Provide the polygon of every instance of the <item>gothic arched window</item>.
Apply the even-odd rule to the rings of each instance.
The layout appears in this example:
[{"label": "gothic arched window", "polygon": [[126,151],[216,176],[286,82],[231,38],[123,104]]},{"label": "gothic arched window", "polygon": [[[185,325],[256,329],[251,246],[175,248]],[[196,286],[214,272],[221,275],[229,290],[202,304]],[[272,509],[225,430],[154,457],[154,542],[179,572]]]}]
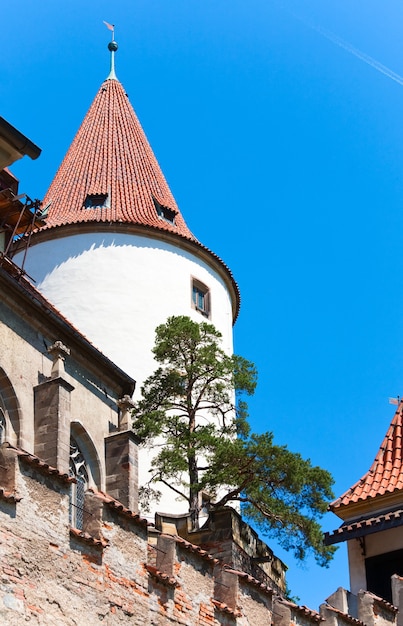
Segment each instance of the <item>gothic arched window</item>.
[{"label": "gothic arched window", "polygon": [[17,446],[21,445],[20,438],[21,410],[15,391],[4,369],[0,365],[0,443],[9,442],[12,446]]},{"label": "gothic arched window", "polygon": [[0,399],[0,444],[4,443],[6,440],[6,420],[5,413],[2,408],[1,403],[1,396]]},{"label": "gothic arched window", "polygon": [[84,504],[85,493],[88,487],[88,473],[86,461],[75,439],[71,437],[70,442],[69,475],[75,478],[76,482],[71,484],[69,511],[69,521],[71,526],[80,530],[83,528]]}]

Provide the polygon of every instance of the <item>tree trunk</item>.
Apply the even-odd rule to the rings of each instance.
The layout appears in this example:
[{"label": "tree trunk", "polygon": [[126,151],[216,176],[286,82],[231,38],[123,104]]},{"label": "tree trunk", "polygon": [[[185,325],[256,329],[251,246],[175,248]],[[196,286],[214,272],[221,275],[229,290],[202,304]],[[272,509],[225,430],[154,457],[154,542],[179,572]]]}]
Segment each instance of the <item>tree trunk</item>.
[{"label": "tree trunk", "polygon": [[189,429],[190,437],[187,456],[188,458],[188,467],[190,487],[189,495],[191,524],[192,526],[192,530],[198,530],[199,526],[199,497],[197,461],[194,446],[192,440],[192,436],[195,430],[196,423],[195,418],[195,413],[191,412],[189,419]]},{"label": "tree trunk", "polygon": [[198,530],[199,526],[199,491],[197,487],[198,483],[198,477],[197,464],[194,456],[189,458],[189,476],[191,485],[190,490],[190,509],[192,530]]}]

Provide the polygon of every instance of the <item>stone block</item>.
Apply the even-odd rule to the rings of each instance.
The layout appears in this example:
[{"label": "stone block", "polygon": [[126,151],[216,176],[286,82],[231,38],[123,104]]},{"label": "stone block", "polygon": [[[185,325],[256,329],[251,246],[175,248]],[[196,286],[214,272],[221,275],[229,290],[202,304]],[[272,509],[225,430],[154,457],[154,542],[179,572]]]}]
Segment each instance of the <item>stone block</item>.
[{"label": "stone block", "polygon": [[7,441],[0,446],[0,487],[9,492],[13,492],[16,487],[16,480],[17,458],[15,449],[9,448]]},{"label": "stone block", "polygon": [[83,525],[83,532],[87,533],[96,539],[102,539],[102,523],[103,501],[92,492],[88,490],[85,494],[84,502]]},{"label": "stone block", "polygon": [[64,379],[59,377],[48,380],[36,386],[34,390],[34,412],[35,440],[34,449],[36,454],[49,464],[64,472],[68,472],[69,468],[70,424],[71,420],[70,405],[70,395],[74,387]]},{"label": "stone block", "polygon": [[214,599],[219,602],[224,604],[234,611],[237,607],[239,579],[237,574],[228,571],[219,564],[214,569]]},{"label": "stone block", "polygon": [[132,431],[128,430],[114,433],[105,438],[106,491],[119,501],[133,512],[138,512],[138,439]]},{"label": "stone block", "polygon": [[173,576],[174,572],[174,565],[176,553],[176,540],[171,536],[162,534],[157,538],[156,555],[156,566],[157,570],[169,576]]}]

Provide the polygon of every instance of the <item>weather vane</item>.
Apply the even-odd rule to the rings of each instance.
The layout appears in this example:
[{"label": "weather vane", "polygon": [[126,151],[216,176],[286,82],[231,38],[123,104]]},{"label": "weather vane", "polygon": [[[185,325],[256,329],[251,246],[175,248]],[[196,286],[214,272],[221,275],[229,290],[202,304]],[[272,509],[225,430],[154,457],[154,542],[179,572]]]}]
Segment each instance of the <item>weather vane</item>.
[{"label": "weather vane", "polygon": [[109,75],[106,79],[113,79],[117,80],[117,78],[115,72],[114,59],[114,55],[118,48],[118,45],[114,39],[114,36],[115,26],[105,21],[102,22],[106,25],[106,26],[112,33],[112,38],[108,45],[108,48],[111,53],[111,58],[110,71]]},{"label": "weather vane", "polygon": [[106,26],[112,33],[112,41],[114,41],[114,34],[115,26],[105,21],[102,22],[106,25]]}]

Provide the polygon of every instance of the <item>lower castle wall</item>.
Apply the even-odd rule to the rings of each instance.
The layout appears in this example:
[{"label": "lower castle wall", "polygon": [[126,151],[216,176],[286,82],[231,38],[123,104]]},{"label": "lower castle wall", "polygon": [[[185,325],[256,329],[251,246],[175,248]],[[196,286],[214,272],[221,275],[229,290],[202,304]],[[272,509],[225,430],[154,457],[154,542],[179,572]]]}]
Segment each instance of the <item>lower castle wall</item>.
[{"label": "lower castle wall", "polygon": [[30,624],[34,626],[94,626],[103,623],[107,626],[180,626],[319,626],[346,626],[350,624],[374,626],[395,626],[395,613],[392,606],[362,591],[357,604],[363,607],[357,618],[344,613],[343,592],[339,592],[333,607],[327,605],[321,609],[322,615],[287,601],[249,574],[233,569],[201,548],[178,536],[159,532],[154,528],[151,533],[146,521],[103,492],[89,491],[86,496],[83,531],[69,528],[69,496],[71,481],[68,476],[45,464],[40,459],[3,443],[0,447],[0,623],[15,626]]},{"label": "lower castle wall", "polygon": [[[147,564],[158,561],[154,555],[148,559],[147,552],[157,552],[160,547],[150,548],[144,520],[122,508],[103,505],[100,535],[96,538],[78,530],[72,534],[68,524],[69,483],[63,482],[63,477],[48,475],[30,463],[16,458],[15,490],[11,492],[1,489],[0,508],[0,623],[17,625],[28,624],[67,626],[86,624],[90,626],[104,622],[109,626],[128,624],[135,626],[175,624],[206,626],[224,625],[261,626],[271,624],[271,594],[253,587],[246,581],[240,581],[236,605],[232,608],[223,603],[214,603],[216,581],[213,574],[218,561],[185,542],[175,544],[171,576]],[[101,499],[103,494],[93,494]]]}]

